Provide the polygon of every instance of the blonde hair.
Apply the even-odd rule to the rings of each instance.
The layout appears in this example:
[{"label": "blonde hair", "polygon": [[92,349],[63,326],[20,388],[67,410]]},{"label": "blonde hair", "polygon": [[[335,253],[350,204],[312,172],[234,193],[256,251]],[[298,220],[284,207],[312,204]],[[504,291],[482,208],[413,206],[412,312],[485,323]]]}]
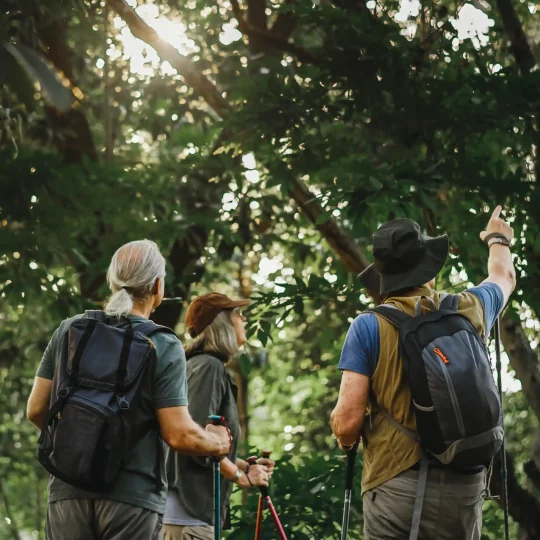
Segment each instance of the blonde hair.
[{"label": "blonde hair", "polygon": [[127,316],[133,309],[134,301],[143,302],[147,299],[158,278],[165,279],[165,260],[155,242],[148,240],[140,240],[127,243],[118,249],[113,256],[107,272],[107,282],[113,294],[107,300],[104,309],[107,314],[114,317]]},{"label": "blonde hair", "polygon": [[238,354],[239,348],[236,334],[232,320],[233,313],[236,309],[226,309],[220,312],[209,326],[208,326],[190,342],[185,345],[185,350],[187,357],[191,356],[196,352],[203,352],[209,354],[216,353],[228,361]]}]

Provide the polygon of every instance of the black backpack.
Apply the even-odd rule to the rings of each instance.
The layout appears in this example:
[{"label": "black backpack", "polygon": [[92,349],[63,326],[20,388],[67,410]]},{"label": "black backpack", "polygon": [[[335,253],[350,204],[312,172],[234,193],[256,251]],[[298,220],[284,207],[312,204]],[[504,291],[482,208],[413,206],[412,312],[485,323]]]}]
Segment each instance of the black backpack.
[{"label": "black backpack", "polygon": [[[405,375],[412,394],[412,406],[416,418],[418,437],[393,419],[386,411],[379,410],[396,427],[419,441],[424,449],[442,463],[458,470],[488,464],[502,446],[504,434],[501,403],[492,373],[488,350],[469,320],[457,312],[459,297],[455,295],[445,295],[438,310],[432,298],[422,296],[416,304],[414,317],[388,305],[382,305],[368,311],[379,315],[399,329],[400,356],[403,362]],[[422,315],[421,304],[425,297],[433,310]]]},{"label": "black backpack", "polygon": [[[157,419],[142,421],[138,401],[145,386],[152,392],[156,359],[155,347],[149,337],[159,332],[175,333],[168,328],[149,322],[138,325],[136,331],[131,328],[119,328],[111,324],[120,320],[111,318],[101,311],[87,311],[84,316],[76,320],[69,328],[65,335],[61,357],[55,369],[51,402],[39,440],[38,460],[48,472],[67,483],[87,491],[106,492],[111,489],[118,473],[140,439],[151,430],[157,428]],[[160,459],[161,447],[159,443],[158,454],[157,489],[161,489]]]}]

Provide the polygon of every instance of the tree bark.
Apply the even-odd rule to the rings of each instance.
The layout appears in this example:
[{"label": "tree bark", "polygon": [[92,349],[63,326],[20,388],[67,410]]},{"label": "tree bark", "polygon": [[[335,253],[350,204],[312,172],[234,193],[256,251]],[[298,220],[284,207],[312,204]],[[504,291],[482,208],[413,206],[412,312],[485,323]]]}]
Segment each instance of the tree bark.
[{"label": "tree bark", "polygon": [[[296,26],[298,18],[293,12],[289,11],[284,11],[279,13],[271,29],[272,34],[286,40],[290,38]],[[293,5],[296,0],[285,0],[284,5]]]},{"label": "tree bark", "polygon": [[511,364],[515,371],[517,378],[521,381],[523,392],[536,415],[540,420],[540,365],[537,354],[531,347],[528,339],[521,325],[513,319],[507,316],[501,322],[501,336],[504,347],[509,357]]},{"label": "tree bark", "polygon": [[[507,453],[506,455],[508,474],[508,499],[509,513],[514,520],[519,523],[520,527],[527,535],[527,540],[538,540],[540,531],[540,503],[536,497],[519,485],[518,480],[515,474],[515,467],[513,457]],[[502,503],[501,454],[499,453],[494,460],[491,486],[493,493],[500,495],[499,503]]]},{"label": "tree bark", "polygon": [[348,270],[354,273],[359,273],[367,267],[369,263],[361,248],[347,232],[343,230],[333,218],[329,218],[322,223],[321,220],[325,213],[314,196],[303,182],[296,180],[290,188],[290,194],[304,214],[313,224],[339,256],[341,260]]},{"label": "tree bark", "polygon": [[[64,157],[65,162],[69,164],[80,163],[85,156],[93,161],[97,161],[98,155],[88,122],[83,112],[79,109],[71,109],[64,114],[53,107],[46,107],[46,114],[48,121],[51,126],[53,133],[60,133],[60,136],[55,136],[55,144],[58,150]],[[38,32],[39,38],[43,45],[43,52],[47,59],[69,79],[75,85],[75,71],[73,65],[73,53],[67,44],[66,23],[61,17],[54,15],[38,21]]]},{"label": "tree bark", "polygon": [[[238,0],[231,0],[233,13],[238,22],[238,29],[248,38],[254,52],[263,52],[277,51],[290,54],[302,61],[317,64],[324,60],[322,56],[302,47],[299,47],[288,41],[288,36],[282,36],[279,32],[269,31],[252,26],[249,21],[246,21],[242,13]],[[285,31],[285,27],[281,30]]]},{"label": "tree bark", "polygon": [[525,74],[529,73],[536,64],[536,60],[526,36],[514,6],[511,0],[496,0],[496,4],[502,20],[504,27],[509,39],[511,51],[521,72]]},{"label": "tree bark", "polygon": [[248,0],[248,20],[249,24],[255,28],[262,30],[267,30],[267,17],[265,12],[267,5],[266,0]]}]

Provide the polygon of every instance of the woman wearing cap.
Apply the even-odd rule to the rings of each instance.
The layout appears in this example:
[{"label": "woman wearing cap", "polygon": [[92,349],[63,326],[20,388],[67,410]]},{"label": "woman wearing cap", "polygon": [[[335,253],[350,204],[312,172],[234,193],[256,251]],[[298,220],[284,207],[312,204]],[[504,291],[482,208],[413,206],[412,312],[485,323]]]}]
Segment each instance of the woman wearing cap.
[{"label": "woman wearing cap", "polygon": [[[209,416],[216,414],[224,417],[234,439],[229,456],[221,461],[221,526],[225,525],[229,512],[229,501],[234,483],[243,489],[268,484],[274,464],[271,460],[262,458],[258,460],[256,465],[249,466],[247,462],[236,457],[240,426],[236,402],[237,389],[225,367],[247,341],[245,333],[245,319],[240,310],[251,302],[245,299],[234,300],[220,293],[210,293],[194,299],[186,312],[186,328],[193,339],[186,346],[189,411],[193,419],[201,425],[206,425]],[[169,490],[164,525],[165,540],[210,540],[214,539],[213,514],[213,479],[212,460],[203,458],[191,457],[171,452],[167,461],[169,481]]]}]

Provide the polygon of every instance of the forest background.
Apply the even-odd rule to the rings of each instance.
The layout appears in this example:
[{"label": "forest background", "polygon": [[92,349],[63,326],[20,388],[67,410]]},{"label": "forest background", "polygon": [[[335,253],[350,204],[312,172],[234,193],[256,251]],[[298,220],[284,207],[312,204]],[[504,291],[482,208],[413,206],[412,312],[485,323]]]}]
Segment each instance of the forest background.
[{"label": "forest background", "polygon": [[[340,349],[351,321],[370,302],[355,276],[371,262],[370,235],[385,220],[409,216],[432,235],[448,232],[452,253],[436,287],[457,292],[486,278],[487,251],[478,238],[495,204],[503,204],[516,232],[515,255],[519,284],[502,321],[511,538],[540,539],[540,368],[538,350],[540,327],[540,197],[536,185],[540,172],[540,72],[535,69],[539,56],[540,6],[529,0],[214,0],[1,0],[0,15],[0,539],[43,539],[47,478],[35,459],[37,434],[24,415],[35,369],[51,334],[62,319],[100,304],[108,293],[103,274],[114,251],[125,242],[146,237],[157,241],[168,261],[167,302],[154,313],[155,321],[173,327],[184,339],[183,314],[190,297],[211,290],[252,298],[249,348],[231,368],[238,383],[245,452],[270,448],[279,462],[272,493],[290,539],[339,539],[345,462],[329,430],[329,415],[338,395]],[[235,498],[232,539],[252,538],[256,495]],[[498,502],[485,502],[483,539],[502,539],[502,512]],[[354,502],[351,538],[361,539],[361,504],[358,479]],[[495,471],[491,488],[500,493],[500,477]],[[265,538],[274,538],[272,523],[266,519]]]}]

